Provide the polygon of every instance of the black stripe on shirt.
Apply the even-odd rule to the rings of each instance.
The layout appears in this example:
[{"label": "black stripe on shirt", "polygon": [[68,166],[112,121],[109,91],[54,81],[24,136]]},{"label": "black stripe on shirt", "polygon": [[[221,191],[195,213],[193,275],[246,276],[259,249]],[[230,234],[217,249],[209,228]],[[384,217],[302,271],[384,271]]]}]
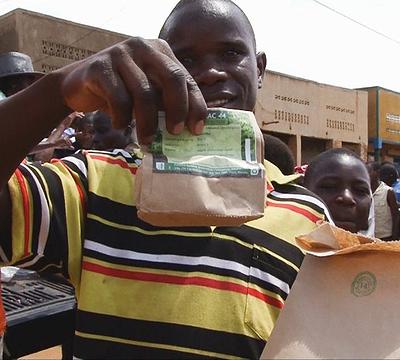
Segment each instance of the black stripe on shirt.
[{"label": "black stripe on shirt", "polygon": [[47,184],[49,190],[50,198],[53,207],[53,211],[50,215],[50,224],[48,240],[46,245],[45,254],[51,263],[58,263],[62,262],[64,266],[63,275],[68,278],[68,247],[67,226],[65,208],[64,192],[61,181],[57,174],[50,169],[44,166],[37,168],[42,174]]},{"label": "black stripe on shirt", "polygon": [[[287,293],[271,283],[247,274],[229,269],[210,266],[202,264],[196,265],[192,265],[173,263],[154,262],[141,260],[134,260],[115,258],[89,250],[85,250],[85,256],[87,260],[94,259],[117,265],[132,266],[145,269],[145,270],[152,269],[160,271],[176,271],[184,273],[187,276],[195,272],[218,276],[226,277],[225,281],[230,281],[230,278],[242,281],[246,284],[251,283],[256,285],[264,289],[280,295],[284,299],[286,299]],[[265,266],[262,270],[278,278],[288,284],[290,288],[298,273],[293,270],[294,274],[288,274],[283,271],[284,270],[273,267],[265,268]]]},{"label": "black stripe on shirt", "polygon": [[35,177],[30,173],[28,169],[21,165],[18,169],[19,169],[26,180],[27,180],[32,198],[31,199],[31,206],[30,211],[32,211],[32,222],[31,226],[32,232],[31,239],[32,245],[31,250],[36,253],[38,246],[38,242],[41,224],[42,219],[41,206],[41,201],[38,188],[36,183],[34,179]]},{"label": "black stripe on shirt", "polygon": [[[113,201],[109,199],[90,192],[88,200],[89,205],[88,206],[89,212],[94,215],[109,221],[117,223],[122,225],[137,226],[145,230],[151,231],[155,231],[166,228],[160,228],[149,224],[139,219],[137,215],[137,209],[135,206],[131,206]],[[211,231],[209,227],[185,227],[185,231],[192,232],[209,232]],[[182,231],[182,228],[168,227],[168,230],[177,230]]]},{"label": "black stripe on shirt", "polygon": [[120,359],[124,360],[131,359],[148,359],[152,360],[157,359],[163,359],[167,360],[174,359],[205,359],[210,357],[200,355],[191,353],[179,352],[171,350],[161,349],[151,347],[131,345],[107,340],[101,340],[85,338],[77,335],[75,335],[74,344],[74,356],[79,359]]},{"label": "black stripe on shirt", "polygon": [[324,208],[308,201],[307,200],[299,199],[295,197],[287,198],[283,198],[274,195],[274,192],[270,192],[272,193],[268,194],[268,198],[276,201],[283,202],[295,202],[296,204],[303,205],[317,212],[321,215],[322,219],[324,215]]},{"label": "black stripe on shirt", "polygon": [[[203,236],[193,236],[189,233],[185,233],[186,228],[179,229],[180,234],[156,232],[148,234],[144,234],[134,230],[116,228],[102,223],[102,222],[89,218],[86,227],[86,238],[110,247],[127,250],[134,250],[138,252],[153,254],[173,254],[185,256],[210,256],[228,260],[234,259],[244,265],[249,266],[251,254],[250,249],[232,240],[221,239],[218,234],[214,235],[206,232]],[[168,231],[169,229],[163,229]]]},{"label": "black stripe on shirt", "polygon": [[[88,185],[88,180],[86,176],[82,172],[76,164],[72,162],[67,159],[63,158],[62,161],[67,167],[68,168],[74,172],[77,173],[83,186],[85,190],[85,193],[87,193]],[[85,157],[81,154],[73,154],[75,155],[71,155],[68,157],[73,157],[77,159],[78,160],[82,161],[87,170],[88,167],[86,157]]]},{"label": "black stripe on shirt", "polygon": [[[326,205],[322,199],[318,196],[309,190],[303,187],[298,185],[293,185],[287,184],[285,185],[281,185],[275,186],[275,191],[286,194],[290,195],[291,197],[290,199],[286,199],[274,196],[274,191],[267,195],[275,200],[280,201],[293,201],[303,205],[307,206],[321,214],[321,216],[325,216],[326,219],[328,219],[327,213],[330,213]],[[296,198],[296,195],[308,196],[317,200],[321,203],[322,207],[310,201],[305,200]]]},{"label": "black stripe on shirt", "polygon": [[[214,233],[210,236],[206,233],[204,237],[187,236],[183,237],[179,235],[171,234],[144,234],[134,231],[115,228],[100,222],[94,219],[88,219],[87,226],[86,238],[104,245],[121,250],[135,250],[133,251],[149,254],[168,254],[193,257],[200,256],[207,256],[229,261],[234,261],[248,267],[252,264],[251,255],[252,257],[253,246],[247,247],[237,242],[220,238],[218,233]],[[265,254],[264,258],[269,257],[265,261],[271,263],[275,268],[282,269],[286,273],[291,273],[295,276],[296,271],[284,262],[275,257]],[[248,243],[254,239],[254,236],[246,237],[249,233],[246,226],[242,228],[234,228],[236,232],[236,238]],[[268,239],[270,242],[275,241],[270,239],[271,235],[261,231],[262,236]],[[285,246],[297,249],[297,248],[285,242]],[[229,229],[225,227],[225,232]]]},{"label": "black stripe on shirt", "polygon": [[25,267],[38,272],[39,273],[48,275],[49,274],[58,274],[62,275],[62,266],[61,262],[57,264],[58,263],[49,263],[49,259],[46,257],[41,257],[37,259],[36,259],[35,263],[30,265],[27,267],[24,265],[34,259],[34,258],[38,255],[34,254],[30,256],[20,260],[15,263],[14,266],[25,268]]},{"label": "black stripe on shirt", "polygon": [[[199,272],[219,276],[226,277],[225,281],[230,281],[230,278],[240,280],[247,284],[250,282],[264,289],[280,295],[285,300],[288,294],[273,284],[243,273],[229,269],[210,266],[201,264],[197,265],[192,265],[173,263],[155,262],[140,260],[134,260],[111,257],[91,250],[86,249],[84,253],[86,260],[94,259],[117,265],[132,266],[145,269],[148,273],[148,269],[172,271],[176,271],[184,273],[184,277],[190,275],[190,273]],[[282,269],[278,274],[275,268],[271,268],[267,270],[264,268],[263,270],[275,276],[281,280],[291,285],[297,274],[296,272],[292,277],[282,271]],[[282,274],[286,274],[283,277]]]},{"label": "black stripe on shirt", "polygon": [[231,227],[219,228],[215,229],[215,232],[243,239],[244,238],[249,240],[246,241],[251,241],[252,243],[270,250],[271,251],[289,261],[298,267],[300,266],[304,257],[300,249],[286,241],[272,235],[263,231],[246,225],[242,225],[241,227]]},{"label": "black stripe on shirt", "polygon": [[[95,313],[78,310],[76,331],[103,336],[108,336],[123,339],[169,345],[225,354],[248,358],[258,358],[265,344],[264,341],[253,338],[243,335],[214,330],[198,328],[192,326],[149,321],[129,319],[115,316],[95,314]],[[137,355],[141,358],[141,353]],[[202,344],[201,349],[198,345]],[[145,356],[145,348],[143,354]]]},{"label": "black stripe on shirt", "polygon": [[[122,149],[116,149],[112,151],[89,150],[84,150],[81,154],[89,155],[90,156],[92,154],[97,155],[101,155],[121,160],[126,162],[130,164],[136,164],[137,166],[137,160],[141,161],[142,159],[133,152],[128,152]],[[123,150],[124,154],[122,152]],[[122,151],[117,151],[120,150]],[[113,152],[116,151],[115,153]]]}]

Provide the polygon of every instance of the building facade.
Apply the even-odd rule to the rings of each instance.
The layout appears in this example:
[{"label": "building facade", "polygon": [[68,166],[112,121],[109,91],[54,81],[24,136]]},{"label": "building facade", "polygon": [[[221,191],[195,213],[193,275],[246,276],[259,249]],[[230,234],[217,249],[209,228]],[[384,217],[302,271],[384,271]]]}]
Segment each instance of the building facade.
[{"label": "building facade", "polygon": [[[347,89],[323,84],[271,71],[266,72],[265,86],[259,91],[256,108],[256,117],[262,130],[277,136],[287,143],[292,150],[298,165],[309,162],[311,158],[328,148],[343,146],[354,150],[366,160],[368,143],[367,126],[368,91]],[[49,72],[73,62],[87,57],[103,49],[128,38],[130,36],[76,23],[23,9],[16,9],[0,17],[0,52],[19,51],[31,56],[35,70]]]},{"label": "building facade", "polygon": [[368,92],[368,128],[369,142],[368,153],[370,158],[379,161],[391,161],[400,166],[400,93],[389,90],[381,87],[376,86],[362,89]]},{"label": "building facade", "polygon": [[127,35],[117,33],[76,23],[23,9],[17,9],[0,16],[0,53],[15,51],[21,52],[27,54],[31,57],[35,70],[45,72],[49,72],[73,62],[87,57],[101,50],[127,38]]},{"label": "building facade", "polygon": [[335,147],[345,147],[357,152],[365,161],[367,157],[368,135],[368,92],[361,90],[353,90],[319,83],[268,70],[264,82],[265,86],[259,91],[256,108],[256,118],[262,130],[278,137],[288,144],[295,156],[297,165],[308,163],[315,156],[327,149]]}]

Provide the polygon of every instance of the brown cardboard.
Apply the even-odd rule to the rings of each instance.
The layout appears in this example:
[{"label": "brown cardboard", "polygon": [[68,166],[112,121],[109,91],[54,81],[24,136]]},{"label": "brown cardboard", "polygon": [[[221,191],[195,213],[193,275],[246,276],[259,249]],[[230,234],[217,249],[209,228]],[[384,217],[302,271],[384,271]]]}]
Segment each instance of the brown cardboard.
[{"label": "brown cardboard", "polygon": [[[373,359],[400,358],[400,324],[398,315],[400,292],[400,242],[382,242],[362,237],[359,243],[354,239],[358,236],[353,234],[353,243],[346,247],[340,247],[340,241],[332,242],[332,233],[337,240],[342,236],[350,236],[346,231],[323,224],[323,227],[308,235],[300,237],[298,244],[307,252],[300,271],[285,305],[261,358],[268,359]],[[325,247],[309,245],[316,242],[325,243]],[[326,236],[327,244],[323,241]]]}]

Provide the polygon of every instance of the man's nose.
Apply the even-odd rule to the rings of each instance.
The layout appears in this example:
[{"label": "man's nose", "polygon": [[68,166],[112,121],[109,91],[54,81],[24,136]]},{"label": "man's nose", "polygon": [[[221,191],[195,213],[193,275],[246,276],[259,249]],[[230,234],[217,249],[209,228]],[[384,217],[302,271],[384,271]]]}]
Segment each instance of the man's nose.
[{"label": "man's nose", "polygon": [[206,59],[199,65],[198,70],[194,72],[193,76],[195,80],[199,86],[204,85],[211,85],[217,82],[226,80],[229,77],[223,65],[216,60],[210,59]]},{"label": "man's nose", "polygon": [[337,201],[343,203],[344,205],[351,206],[355,205],[356,203],[352,192],[351,189],[345,188],[347,189],[343,189],[337,198]]}]

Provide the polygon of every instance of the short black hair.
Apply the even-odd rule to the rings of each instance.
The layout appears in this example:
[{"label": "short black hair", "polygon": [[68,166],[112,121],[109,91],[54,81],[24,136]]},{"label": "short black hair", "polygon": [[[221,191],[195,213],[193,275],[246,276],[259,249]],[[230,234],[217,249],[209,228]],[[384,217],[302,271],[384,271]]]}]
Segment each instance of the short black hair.
[{"label": "short black hair", "polygon": [[78,131],[82,131],[84,128],[86,124],[93,124],[93,122],[92,113],[85,113],[85,116],[81,117],[76,117],[72,123],[71,126],[75,128]]},{"label": "short black hair", "polygon": [[294,169],[295,163],[294,157],[289,147],[280,139],[276,137],[269,134],[263,134],[264,140],[264,159],[269,161],[278,167],[284,175],[289,175],[294,173]]},{"label": "short black hair", "polygon": [[361,158],[360,156],[353,151],[346,148],[333,148],[325,151],[313,158],[309,164],[305,173],[304,178],[304,183],[305,187],[308,187],[315,175],[319,170],[321,165],[325,164],[329,160],[336,157],[337,158],[344,155],[347,155],[356,159],[360,161],[367,170],[365,162]]},{"label": "short black hair", "polygon": [[97,110],[93,112],[87,117],[92,121],[93,125],[94,124],[100,121],[104,122],[110,125],[111,128],[112,122],[111,116],[106,113],[100,110]]},{"label": "short black hair", "polygon": [[379,162],[375,161],[368,161],[366,164],[367,168],[369,168],[374,171],[379,172],[381,167],[381,164]]},{"label": "short black hair", "polygon": [[167,40],[167,31],[169,22],[174,14],[179,10],[183,8],[184,6],[192,4],[204,4],[209,3],[222,2],[230,5],[234,7],[242,16],[250,32],[254,46],[254,49],[256,49],[256,39],[253,27],[250,21],[247,16],[241,8],[231,0],[180,0],[173,9],[168,16],[165,21],[159,33],[159,38],[162,39]]},{"label": "short black hair", "polygon": [[392,186],[395,181],[396,181],[398,177],[398,173],[396,167],[391,163],[386,162],[381,165],[379,172],[379,176],[381,181],[385,182],[387,185]]}]

